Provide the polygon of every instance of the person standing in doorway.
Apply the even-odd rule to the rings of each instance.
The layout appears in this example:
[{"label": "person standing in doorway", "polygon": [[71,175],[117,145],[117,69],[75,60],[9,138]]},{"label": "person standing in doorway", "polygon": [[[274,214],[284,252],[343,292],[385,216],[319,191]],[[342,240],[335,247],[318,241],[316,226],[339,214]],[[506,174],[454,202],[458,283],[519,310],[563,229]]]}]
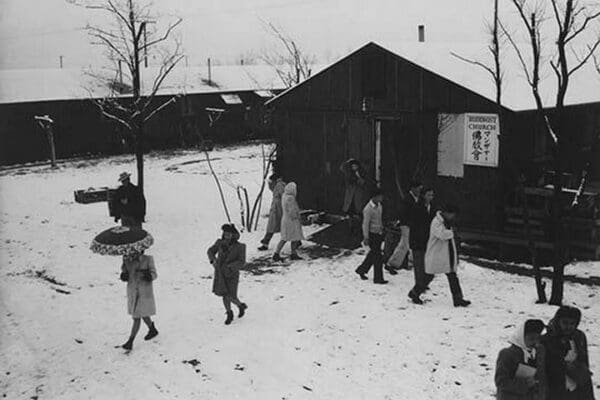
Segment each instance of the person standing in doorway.
[{"label": "person standing in doorway", "polygon": [[363,238],[363,245],[369,246],[369,251],[363,262],[355,271],[359,275],[362,280],[368,280],[367,275],[372,266],[374,269],[374,284],[384,284],[388,283],[383,276],[383,266],[382,251],[383,233],[382,206],[383,196],[381,190],[377,189],[373,193],[371,199],[363,209],[363,220],[362,224]]},{"label": "person standing in doorway", "polygon": [[415,283],[408,295],[415,304],[423,304],[420,295],[427,290],[429,284],[434,276],[425,272],[425,254],[430,233],[430,229],[431,223],[436,214],[436,210],[433,204],[434,192],[433,188],[427,188],[422,191],[423,195],[421,200],[414,208],[411,216],[409,225],[410,231],[410,247],[413,257],[413,266]]},{"label": "person standing in doorway", "polygon": [[403,200],[401,205],[402,207],[400,219],[401,239],[392,255],[387,262],[386,268],[391,274],[393,270],[401,269],[409,269],[408,264],[408,254],[410,247],[410,223],[414,209],[420,200],[421,193],[424,185],[419,181],[411,181],[410,186],[409,193]]},{"label": "person standing in doorway", "polygon": [[261,241],[261,245],[258,250],[263,251],[268,250],[268,246],[274,234],[280,232],[281,228],[281,223],[283,211],[282,210],[282,197],[284,192],[285,184],[284,180],[276,174],[270,176],[268,185],[270,190],[272,191],[272,198],[268,221],[265,235]]},{"label": "person standing in doorway", "polygon": [[302,240],[304,240],[300,215],[300,210],[296,199],[297,197],[297,187],[294,182],[290,182],[285,186],[282,198],[281,238],[276,248],[273,258],[274,261],[282,261],[280,254],[281,251],[286,242],[291,242],[291,254],[290,259],[295,260],[299,260],[302,258],[297,254],[297,250],[300,246]]},{"label": "person standing in doorway", "polygon": [[351,158],[340,165],[340,170],[344,175],[345,188],[344,199],[342,210],[348,219],[349,223],[349,227],[351,234],[358,234],[360,230],[360,220],[362,216],[362,211],[364,207],[370,199],[370,181],[367,177],[363,167],[358,160]]},{"label": "person standing in doorway", "polygon": [[121,185],[116,191],[112,200],[112,208],[116,223],[121,219],[122,226],[126,226],[141,229],[146,213],[146,200],[141,190],[136,186],[131,183],[130,174],[126,172],[122,172],[119,177],[119,181]]},{"label": "person standing in doorway", "polygon": [[446,205],[442,211],[437,212],[431,223],[430,232],[425,257],[425,272],[429,274],[446,274],[452,295],[453,303],[455,307],[466,307],[472,303],[464,299],[457,273],[457,269],[459,260],[458,253],[458,249],[455,238],[455,231],[454,224],[459,210],[456,206],[450,205]]},{"label": "person standing in doorway", "polygon": [[213,294],[221,297],[226,311],[226,317],[225,324],[228,325],[233,321],[233,312],[231,308],[232,303],[236,305],[239,311],[238,318],[242,318],[248,306],[239,300],[238,296],[238,292],[240,269],[245,266],[246,258],[246,245],[239,242],[240,235],[233,224],[226,224],[222,226],[222,237],[215,242],[207,251],[210,263],[214,267],[213,288]]}]

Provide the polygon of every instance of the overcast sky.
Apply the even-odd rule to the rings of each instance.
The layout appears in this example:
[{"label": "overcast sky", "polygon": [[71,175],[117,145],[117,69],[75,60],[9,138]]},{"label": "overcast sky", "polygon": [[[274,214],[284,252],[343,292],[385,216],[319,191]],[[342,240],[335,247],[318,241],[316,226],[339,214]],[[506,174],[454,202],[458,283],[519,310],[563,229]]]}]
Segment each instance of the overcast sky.
[{"label": "overcast sky", "polygon": [[[208,56],[225,63],[233,63],[243,54],[271,47],[270,37],[261,25],[261,19],[275,23],[296,38],[308,52],[315,54],[321,63],[331,61],[369,41],[417,41],[417,25],[426,24],[426,40],[441,43],[477,42],[484,46],[484,19],[490,16],[493,0],[264,0],[154,0],[155,7],[164,15],[178,15],[184,19],[180,32],[190,65],[203,64]],[[0,0],[0,69],[25,68],[53,68],[59,66],[59,56],[64,56],[65,67],[77,67],[89,65],[98,56],[82,28],[91,20],[97,23],[98,13],[73,6],[65,0]]]}]

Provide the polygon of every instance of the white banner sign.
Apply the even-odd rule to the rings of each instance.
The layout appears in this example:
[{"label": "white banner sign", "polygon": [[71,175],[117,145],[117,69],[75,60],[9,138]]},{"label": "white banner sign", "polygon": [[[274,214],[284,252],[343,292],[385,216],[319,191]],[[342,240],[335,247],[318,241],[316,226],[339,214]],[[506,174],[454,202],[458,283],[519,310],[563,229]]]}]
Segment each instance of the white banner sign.
[{"label": "white banner sign", "polygon": [[466,113],[464,123],[465,123],[464,150],[464,164],[469,165],[492,167],[498,167],[499,143],[499,137],[500,133],[499,126],[499,120],[497,114],[482,114]]}]

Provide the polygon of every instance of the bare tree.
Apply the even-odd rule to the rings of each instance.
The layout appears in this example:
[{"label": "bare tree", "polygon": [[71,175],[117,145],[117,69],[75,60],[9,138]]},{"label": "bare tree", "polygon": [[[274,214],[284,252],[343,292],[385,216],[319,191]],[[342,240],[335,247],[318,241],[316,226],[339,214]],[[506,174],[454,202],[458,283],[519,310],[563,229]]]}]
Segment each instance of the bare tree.
[{"label": "bare tree", "polygon": [[288,88],[297,84],[311,76],[311,69],[315,60],[314,56],[306,54],[301,48],[296,40],[272,23],[261,20],[267,32],[276,40],[277,44],[275,48],[269,51],[264,51],[260,57],[262,61],[274,68],[282,81]]},{"label": "bare tree", "polygon": [[[150,2],[143,0],[66,0],[72,3],[101,13],[110,22],[106,25],[88,26],[87,29],[93,44],[104,48],[109,66],[107,72],[89,71],[99,87],[111,89],[109,94],[99,99],[91,90],[92,99],[106,118],[117,122],[127,128],[134,139],[139,188],[143,191],[144,185],[144,145],[145,141],[144,126],[152,118],[176,100],[175,96],[157,105],[156,95],[170,72],[184,57],[181,52],[181,43],[172,34],[182,21],[180,17],[167,23],[162,29],[158,29],[159,16],[153,12]],[[142,60],[146,65],[149,53],[159,59],[160,65],[149,88],[141,88]]]},{"label": "bare tree", "polygon": [[[593,58],[600,45],[600,35],[590,38],[590,29],[600,21],[600,11],[577,0],[550,0],[551,12],[556,25],[553,31],[556,36],[552,38],[556,46],[549,63],[556,76],[557,92],[552,114],[545,108],[539,91],[540,71],[544,61],[542,55],[542,44],[550,42],[550,38],[544,35],[541,28],[545,18],[546,9],[544,3],[524,0],[511,0],[529,37],[530,61],[525,57],[525,51],[515,38],[503,25],[501,27],[516,53],[533,94],[539,116],[544,123],[547,134],[551,137],[554,173],[553,191],[551,213],[554,254],[552,290],[550,304],[557,305],[562,304],[564,283],[564,269],[569,259],[569,248],[564,219],[564,212],[561,202],[563,187],[562,176],[567,163],[569,138],[564,113],[564,103],[571,76]],[[582,41],[588,42],[584,46],[575,44]]]},{"label": "bare tree", "polygon": [[468,58],[453,52],[450,53],[455,57],[467,63],[474,65],[483,69],[490,74],[495,85],[496,93],[496,103],[498,107],[499,117],[502,106],[502,90],[504,73],[502,68],[501,59],[501,52],[504,46],[503,45],[504,38],[499,26],[500,22],[499,17],[499,0],[494,0],[494,12],[493,21],[487,25],[487,29],[490,40],[487,49],[492,56],[493,63],[492,65],[475,59]]}]

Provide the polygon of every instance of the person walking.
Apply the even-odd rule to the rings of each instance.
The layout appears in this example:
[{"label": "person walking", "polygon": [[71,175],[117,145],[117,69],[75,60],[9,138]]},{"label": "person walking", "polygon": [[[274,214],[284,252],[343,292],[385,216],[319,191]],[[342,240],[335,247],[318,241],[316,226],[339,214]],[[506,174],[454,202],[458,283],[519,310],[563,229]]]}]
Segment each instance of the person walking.
[{"label": "person walking", "polygon": [[542,364],[544,359],[543,350],[540,344],[541,334],[545,327],[543,321],[536,319],[530,319],[520,325],[509,341],[510,345],[499,352],[497,359],[494,379],[497,390],[496,395],[496,400],[538,400],[543,392],[543,388],[540,384],[544,370]]},{"label": "person walking", "polygon": [[115,222],[121,221],[122,226],[126,226],[141,229],[146,212],[146,200],[141,190],[130,182],[130,173],[124,172],[119,175],[119,181],[121,185],[116,191],[112,200],[112,209]]},{"label": "person walking", "polygon": [[140,252],[129,256],[124,256],[121,271],[120,279],[127,283],[127,295],[128,313],[132,316],[133,320],[130,336],[126,343],[119,347],[129,351],[132,349],[134,340],[140,328],[141,320],[143,320],[149,330],[143,340],[149,340],[157,336],[158,332],[151,318],[156,312],[155,300],[153,292],[153,286],[152,282],[157,278],[157,273],[153,257]]},{"label": "person walking", "polygon": [[424,185],[419,181],[412,181],[410,184],[409,193],[403,200],[401,205],[402,207],[400,219],[400,224],[401,236],[400,241],[386,264],[386,270],[391,273],[396,270],[401,269],[409,269],[408,264],[408,254],[410,247],[410,222],[415,208],[420,200],[421,193]]},{"label": "person walking", "polygon": [[304,238],[300,216],[300,210],[296,199],[297,197],[297,187],[294,182],[290,182],[285,186],[282,200],[281,238],[276,248],[273,258],[274,261],[281,261],[283,260],[280,254],[281,251],[286,242],[291,242],[291,254],[290,259],[295,260],[299,260],[302,258],[297,254],[297,250],[300,246],[301,242]]},{"label": "person walking", "polygon": [[268,246],[275,233],[279,233],[281,230],[281,223],[283,211],[282,210],[282,197],[284,192],[285,184],[284,180],[276,174],[270,175],[268,186],[272,193],[272,198],[267,226],[265,235],[261,241],[261,245],[258,250],[263,251],[268,250]]},{"label": "person walking", "polygon": [[214,269],[213,284],[212,290],[214,294],[221,297],[226,311],[226,316],[225,325],[229,325],[233,321],[234,315],[231,307],[231,303],[235,304],[238,308],[238,318],[243,318],[248,307],[245,303],[241,302],[238,297],[239,275],[240,269],[245,265],[246,259],[246,248],[245,244],[239,242],[240,234],[233,224],[225,224],[221,227],[222,231],[222,237],[215,242],[207,251],[208,258]]},{"label": "person walking", "polygon": [[455,232],[453,226],[455,220],[458,213],[458,208],[452,205],[447,205],[442,211],[438,211],[432,221],[430,228],[430,232],[425,257],[425,272],[429,274],[446,274],[449,284],[453,300],[454,307],[466,307],[472,303],[464,299],[457,273],[458,259],[458,249],[455,239]]},{"label": "person walking", "polygon": [[556,312],[554,318],[549,322],[546,333],[541,341],[546,353],[546,360],[545,365],[548,394],[547,400],[594,400],[593,386],[591,378],[592,374],[589,368],[589,361],[587,339],[585,333],[578,329],[581,319],[581,311],[577,308],[569,306],[561,306]]},{"label": "person walking", "polygon": [[367,274],[373,265],[374,268],[374,284],[386,284],[389,282],[383,279],[383,263],[381,246],[383,241],[382,203],[383,197],[381,190],[377,189],[373,192],[371,199],[363,209],[363,221],[362,225],[363,237],[363,245],[368,246],[370,250],[364,260],[355,271],[359,275],[362,280],[368,280]]},{"label": "person walking", "polygon": [[421,201],[414,207],[409,225],[410,233],[410,247],[413,257],[414,285],[408,295],[411,300],[416,304],[423,304],[420,295],[427,290],[429,284],[434,276],[425,272],[425,254],[430,233],[430,229],[431,223],[436,214],[436,210],[433,204],[434,192],[433,188],[427,188],[423,190],[423,195]]}]

